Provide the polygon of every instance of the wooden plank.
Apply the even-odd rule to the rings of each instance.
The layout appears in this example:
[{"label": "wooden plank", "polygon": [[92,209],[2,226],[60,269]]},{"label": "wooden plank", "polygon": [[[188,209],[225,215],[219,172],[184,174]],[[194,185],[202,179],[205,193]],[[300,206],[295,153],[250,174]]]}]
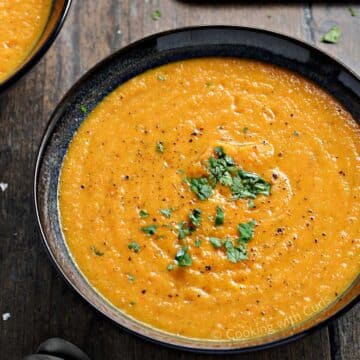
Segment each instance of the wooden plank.
[{"label": "wooden plank", "polygon": [[[256,26],[311,40],[311,30],[315,41],[330,17],[335,18],[344,29],[344,40],[338,46],[320,45],[358,70],[360,45],[356,37],[359,19],[345,18],[338,19],[337,13],[330,8],[317,6],[309,9],[300,5],[272,5],[252,4],[240,5],[235,2],[200,2],[169,0],[105,0],[99,1],[75,0],[69,16],[58,40],[35,70],[0,99],[0,182],[9,182],[9,187],[4,193],[0,193],[0,313],[9,311],[12,316],[7,322],[0,322],[0,348],[5,359],[19,359],[24,355],[32,352],[40,342],[51,336],[61,336],[80,346],[95,359],[167,359],[171,358],[194,359],[198,357],[154,345],[127,334],[102,317],[76,295],[64,282],[52,267],[40,242],[31,205],[32,168],[35,152],[51,112],[63,95],[79,76],[103,58],[128,43],[155,32],[183,26],[217,24]],[[328,329],[325,328],[297,342],[267,351],[232,357],[236,359],[331,359]],[[354,359],[359,350],[354,344],[359,337],[359,311],[355,310],[332,326],[331,335],[338,345],[332,350],[337,359]],[[151,12],[159,8],[163,16],[157,21],[152,21]],[[214,359],[219,357],[208,356],[203,358]]]}]

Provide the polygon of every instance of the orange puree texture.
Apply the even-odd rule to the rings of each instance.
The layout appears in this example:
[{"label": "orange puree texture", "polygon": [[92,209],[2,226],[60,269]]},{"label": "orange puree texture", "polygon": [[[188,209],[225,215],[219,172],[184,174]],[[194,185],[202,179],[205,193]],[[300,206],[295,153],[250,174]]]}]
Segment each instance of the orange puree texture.
[{"label": "orange puree texture", "polygon": [[[335,100],[314,84],[291,72],[269,65],[253,61],[229,58],[204,58],[173,63],[151,70],[132,79],[107,96],[89,115],[74,137],[65,158],[60,179],[59,197],[62,226],[69,249],[79,267],[92,286],[120,310],[145,323],[166,331],[194,338],[217,339],[242,338],[265,335],[306,319],[330,303],[348,287],[358,274],[360,249],[358,216],[360,205],[359,152],[360,148],[359,127],[347,111]],[[233,200],[230,188],[217,184],[211,197],[201,201],[183,178],[208,176],[207,161],[218,145],[244,170],[256,173],[271,184],[271,196],[259,195],[254,199],[254,206],[246,199]],[[237,225],[256,220],[253,238],[248,244],[248,258],[235,263],[228,260],[225,247],[215,248],[208,237],[234,240],[239,237]],[[188,220],[192,209],[201,209],[202,224],[191,234],[178,240],[178,224]],[[189,266],[179,266],[174,259],[178,251],[185,246],[193,263]],[[215,226],[216,205],[225,213],[223,225]],[[157,224],[155,235],[146,234],[140,227]],[[158,211],[173,208],[170,219]],[[141,248],[138,252],[127,247],[134,242]],[[141,209],[148,213],[149,217],[140,217]],[[163,144],[163,152],[159,151],[158,142]]]},{"label": "orange puree texture", "polygon": [[6,80],[25,60],[35,45],[45,27],[51,7],[52,0],[0,0],[0,83]]}]

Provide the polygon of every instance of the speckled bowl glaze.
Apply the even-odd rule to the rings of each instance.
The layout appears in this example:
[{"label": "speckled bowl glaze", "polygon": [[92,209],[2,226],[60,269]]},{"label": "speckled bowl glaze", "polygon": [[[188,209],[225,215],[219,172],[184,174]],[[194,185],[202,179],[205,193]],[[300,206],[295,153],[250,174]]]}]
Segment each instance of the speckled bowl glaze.
[{"label": "speckled bowl glaze", "polygon": [[20,67],[8,78],[4,82],[0,83],[0,94],[10,87],[30,70],[34,66],[37,64],[47,51],[55,40],[62,27],[71,5],[71,0],[53,0],[49,18],[42,34],[37,43]]},{"label": "speckled bowl glaze", "polygon": [[292,70],[315,82],[341,102],[357,121],[360,121],[360,80],[352,71],[319,50],[300,41],[286,36],[258,29],[220,26],[211,26],[180,29],[153,35],[128,46],[102,61],[77,82],[60,103],[53,114],[40,146],[35,170],[34,189],[35,203],[38,221],[43,240],[47,250],[56,267],[71,286],[88,302],[100,312],[123,328],[146,339],[169,346],[196,352],[219,353],[241,352],[266,348],[296,339],[324,324],[329,320],[349,309],[359,298],[360,286],[359,276],[343,295],[331,304],[313,317],[296,326],[290,327],[280,332],[245,340],[211,341],[185,338],[153,328],[132,318],[115,308],[93,289],[77,267],[67,249],[61,228],[58,210],[58,182],[63,159],[71,140],[85,117],[80,108],[81,103],[91,110],[108,94],[127,80],[151,68],[174,61],[198,57],[219,56],[228,56],[254,59],[273,64]]}]

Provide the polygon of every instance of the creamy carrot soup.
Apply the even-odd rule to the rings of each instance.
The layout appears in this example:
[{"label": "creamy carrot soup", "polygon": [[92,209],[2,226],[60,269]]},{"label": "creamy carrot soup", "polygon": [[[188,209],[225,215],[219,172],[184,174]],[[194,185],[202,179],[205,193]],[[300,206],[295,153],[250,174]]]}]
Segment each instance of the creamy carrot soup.
[{"label": "creamy carrot soup", "polygon": [[[63,231],[70,250],[78,266],[94,288],[119,309],[145,323],[166,331],[193,338],[220,339],[244,338],[262,336],[301,322],[333,302],[358,275],[360,249],[358,216],[360,203],[359,152],[359,127],[347,111],[335,100],[314,84],[291,72],[258,62],[226,58],[205,58],[174,63],[151,70],[132,79],[107,96],[88,116],[74,137],[65,158],[60,179],[59,198]],[[79,111],[88,112],[82,105]]]},{"label": "creamy carrot soup", "polygon": [[51,7],[52,0],[0,0],[0,83],[4,81],[24,62],[31,51],[34,47],[45,27]]}]

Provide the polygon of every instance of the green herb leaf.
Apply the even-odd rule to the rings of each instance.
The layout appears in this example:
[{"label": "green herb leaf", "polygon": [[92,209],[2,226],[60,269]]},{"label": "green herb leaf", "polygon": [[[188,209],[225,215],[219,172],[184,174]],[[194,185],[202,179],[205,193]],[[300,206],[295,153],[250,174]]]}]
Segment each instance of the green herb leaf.
[{"label": "green herb leaf", "polygon": [[270,195],[270,191],[271,185],[258,175],[254,173],[247,172],[239,169],[237,175],[233,177],[233,184],[231,187],[232,194],[234,199],[245,198],[255,198],[257,194],[262,194],[268,196]]},{"label": "green herb leaf", "polygon": [[103,256],[104,254],[104,252],[102,252],[99,250],[93,245],[92,244],[90,248],[93,253],[97,256]]},{"label": "green herb leaf", "polygon": [[161,18],[162,15],[160,10],[156,9],[158,10],[154,10],[151,15],[152,20],[155,21],[156,21]]},{"label": "green herb leaf", "polygon": [[224,224],[224,212],[217,204],[216,209],[215,225],[218,226]]},{"label": "green herb leaf", "polygon": [[169,264],[167,267],[168,272],[169,271],[172,271],[174,268],[173,264]]},{"label": "green herb leaf", "polygon": [[147,211],[145,210],[140,210],[139,212],[139,216],[142,218],[147,218],[149,215]]},{"label": "green herb leaf", "polygon": [[159,141],[160,142],[157,142],[156,146],[156,150],[161,153],[164,153],[164,147],[163,142]]},{"label": "green herb leaf", "polygon": [[209,240],[211,244],[212,244],[214,248],[220,248],[222,247],[222,243],[220,239],[213,237],[209,237]]},{"label": "green herb leaf", "polygon": [[158,80],[163,81],[167,80],[166,79],[166,76],[162,74],[160,74],[157,76]]},{"label": "green herb leaf", "polygon": [[175,259],[177,262],[178,266],[184,267],[191,266],[192,262],[192,260],[190,254],[187,252],[188,248],[189,247],[184,247],[178,251],[175,257]]},{"label": "green herb leaf", "polygon": [[194,227],[199,227],[201,223],[202,219],[201,217],[202,211],[199,209],[194,209],[190,215],[189,214],[189,218],[191,223]]},{"label": "green herb leaf", "polygon": [[323,36],[322,35],[321,42],[328,43],[337,44],[342,34],[340,29],[338,26],[334,26],[324,35]]},{"label": "green herb leaf", "polygon": [[242,243],[248,243],[252,238],[254,234],[254,228],[256,224],[257,223],[253,220],[247,223],[240,223],[238,226],[238,230],[240,235],[239,242]]},{"label": "green herb leaf", "polygon": [[145,233],[150,236],[151,235],[152,235],[156,234],[157,229],[157,225],[153,224],[152,225],[141,227],[141,230]]},{"label": "green herb leaf", "polygon": [[134,241],[132,242],[128,245],[128,249],[133,250],[134,250],[135,253],[138,253],[140,251],[140,247],[138,243]]},{"label": "green herb leaf", "polygon": [[129,273],[128,272],[127,277],[130,282],[134,282],[135,281],[135,277]]},{"label": "green herb leaf", "polygon": [[185,221],[184,221],[178,224],[178,239],[181,240],[188,236],[193,232],[193,228],[189,227],[187,222]]},{"label": "green herb leaf", "polygon": [[80,110],[83,114],[87,114],[88,112],[88,110],[86,106],[84,105],[80,105]]},{"label": "green herb leaf", "polygon": [[248,259],[247,258],[247,252],[245,247],[241,246],[235,247],[232,241],[230,240],[226,240],[224,244],[224,246],[226,249],[226,253],[228,258],[232,263],[236,263],[242,260]]},{"label": "green herb leaf", "polygon": [[175,208],[170,208],[166,209],[160,209],[159,211],[161,214],[167,218],[170,218],[172,214],[172,212],[176,210]]},{"label": "green herb leaf", "polygon": [[294,136],[298,137],[300,135],[299,132],[295,130],[293,133]]},{"label": "green herb leaf", "polygon": [[243,129],[243,133],[245,133],[245,134],[249,132],[249,128],[248,127],[244,127]]},{"label": "green herb leaf", "polygon": [[199,248],[201,245],[201,240],[197,238],[195,241],[195,247]]},{"label": "green herb leaf", "polygon": [[200,200],[205,200],[209,198],[212,194],[212,188],[209,183],[208,179],[206,177],[203,177],[199,178],[187,178],[186,181],[189,185],[191,190],[197,195]]},{"label": "green herb leaf", "polygon": [[348,9],[352,17],[356,17],[357,15],[356,11],[352,8],[350,6]]},{"label": "green herb leaf", "polygon": [[251,199],[249,199],[247,205],[248,203],[248,208],[252,209],[255,208],[255,204],[253,200]]}]

